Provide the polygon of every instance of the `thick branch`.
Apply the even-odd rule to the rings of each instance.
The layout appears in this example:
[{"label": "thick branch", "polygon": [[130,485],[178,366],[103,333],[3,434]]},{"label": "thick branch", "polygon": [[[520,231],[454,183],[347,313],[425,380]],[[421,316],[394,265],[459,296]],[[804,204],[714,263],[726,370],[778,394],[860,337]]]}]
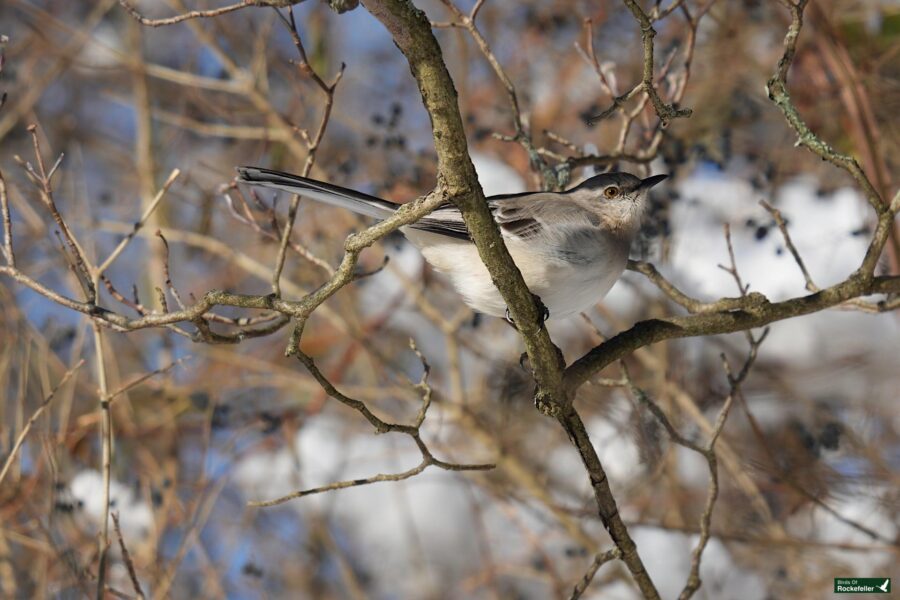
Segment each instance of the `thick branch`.
[{"label": "thick branch", "polygon": [[900,277],[877,277],[870,279],[863,277],[851,277],[843,282],[809,295],[775,303],[760,302],[748,294],[742,307],[727,311],[647,320],[638,323],[594,348],[566,369],[565,382],[571,394],[595,373],[637,349],[663,340],[738,332],[763,326],[777,321],[809,314],[836,306],[850,299],[878,293],[900,293]]}]

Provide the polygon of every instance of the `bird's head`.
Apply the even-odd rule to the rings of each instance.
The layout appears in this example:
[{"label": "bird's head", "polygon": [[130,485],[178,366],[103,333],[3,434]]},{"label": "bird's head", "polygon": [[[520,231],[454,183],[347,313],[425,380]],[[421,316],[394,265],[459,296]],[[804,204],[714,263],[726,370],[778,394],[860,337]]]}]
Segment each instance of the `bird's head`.
[{"label": "bird's head", "polygon": [[640,220],[645,208],[649,190],[669,176],[657,175],[642,179],[629,173],[621,172],[611,172],[596,175],[584,181],[567,192],[570,197],[599,217],[603,223],[614,229],[634,233],[640,225]]}]

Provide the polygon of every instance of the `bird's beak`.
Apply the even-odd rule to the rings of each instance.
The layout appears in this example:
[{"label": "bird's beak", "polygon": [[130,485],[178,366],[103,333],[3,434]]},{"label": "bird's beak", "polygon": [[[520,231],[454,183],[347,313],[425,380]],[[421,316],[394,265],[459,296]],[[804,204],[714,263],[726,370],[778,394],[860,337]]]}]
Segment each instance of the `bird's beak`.
[{"label": "bird's beak", "polygon": [[668,175],[663,174],[649,177],[642,180],[638,187],[639,191],[645,192],[667,178]]}]

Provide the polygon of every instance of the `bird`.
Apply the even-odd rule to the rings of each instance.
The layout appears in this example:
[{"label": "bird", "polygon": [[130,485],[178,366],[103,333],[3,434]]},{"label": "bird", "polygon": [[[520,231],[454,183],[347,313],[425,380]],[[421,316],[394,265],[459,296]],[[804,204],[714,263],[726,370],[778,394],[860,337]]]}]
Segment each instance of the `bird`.
[{"label": "bird", "polygon": [[[568,190],[560,192],[542,191],[496,195],[485,198],[509,252],[531,293],[539,297],[545,309],[544,317],[556,320],[586,311],[603,298],[624,272],[632,243],[638,233],[651,188],[666,179],[668,175],[655,175],[643,179],[626,172],[609,172],[595,175]],[[448,277],[466,304],[477,312],[510,320],[507,305],[480,258],[458,208],[448,202],[414,223],[401,228],[402,233],[419,250],[431,266]],[[284,172],[257,167],[238,167],[238,182],[280,190],[381,220],[390,217],[401,205],[368,194],[329,183]]]}]

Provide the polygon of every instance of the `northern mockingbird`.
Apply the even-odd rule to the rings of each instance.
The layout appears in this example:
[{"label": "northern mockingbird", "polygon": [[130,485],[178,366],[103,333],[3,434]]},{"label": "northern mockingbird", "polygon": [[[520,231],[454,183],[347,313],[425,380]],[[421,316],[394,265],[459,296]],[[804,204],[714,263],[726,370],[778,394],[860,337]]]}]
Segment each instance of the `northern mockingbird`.
[{"label": "northern mockingbird", "polygon": [[[625,270],[630,247],[639,229],[649,190],[668,176],[658,175],[642,179],[628,173],[615,172],[596,175],[565,192],[531,192],[492,196],[487,202],[512,257],[531,292],[540,297],[551,318],[560,318],[585,311],[601,300]],[[448,202],[417,222],[400,228],[408,240],[415,245],[434,268],[448,276],[467,304],[476,311],[499,317],[507,315],[507,308],[469,236],[460,211]],[[400,205],[357,191],[288,173],[253,167],[238,167],[239,181],[285,191],[379,219],[390,217]]]}]

